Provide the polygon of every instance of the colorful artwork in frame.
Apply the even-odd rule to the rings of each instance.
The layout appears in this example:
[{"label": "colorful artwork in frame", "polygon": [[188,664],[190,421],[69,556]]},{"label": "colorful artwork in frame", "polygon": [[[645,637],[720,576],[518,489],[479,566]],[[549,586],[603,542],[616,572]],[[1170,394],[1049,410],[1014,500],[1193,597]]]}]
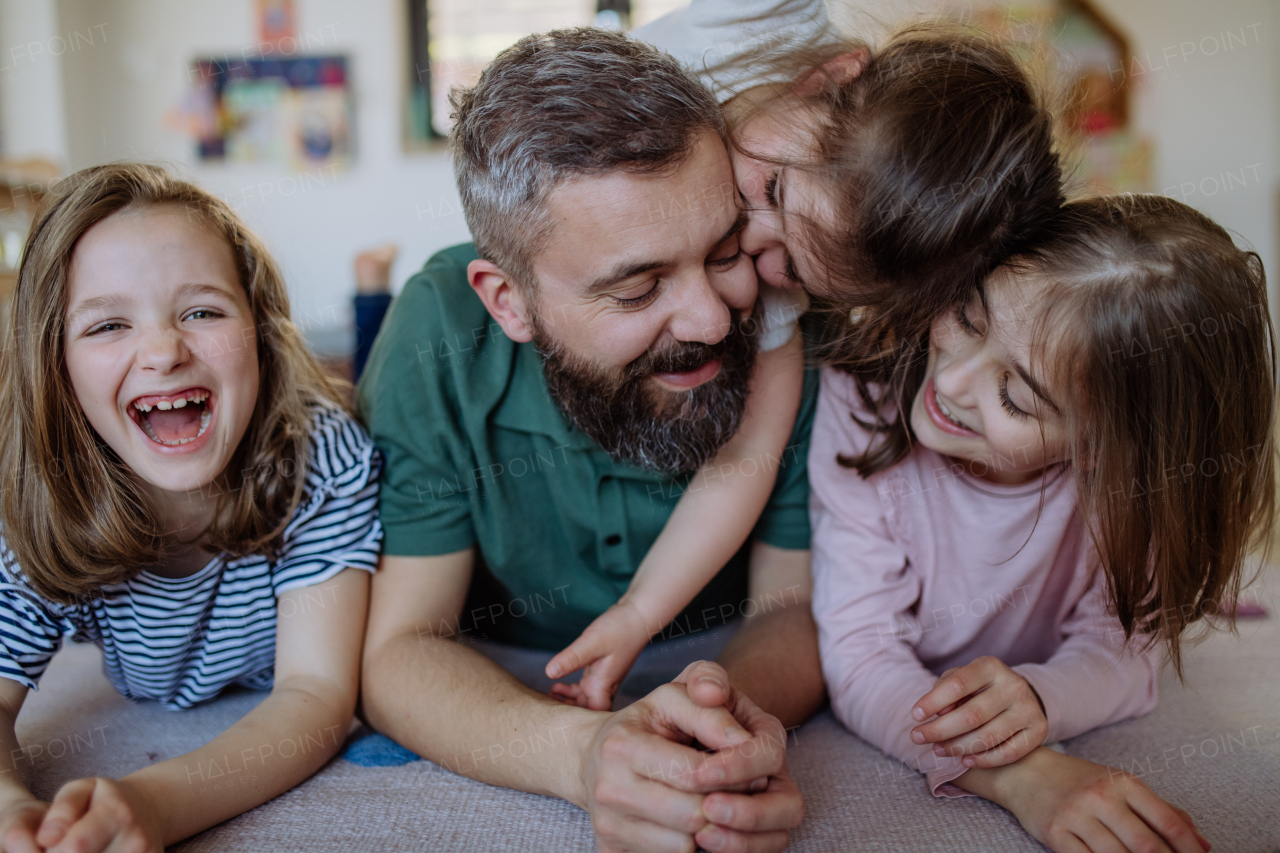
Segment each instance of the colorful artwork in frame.
[{"label": "colorful artwork in frame", "polygon": [[197,152],[200,160],[248,163],[287,162],[300,171],[348,165],[353,155],[352,110],[346,56],[310,56],[279,59],[229,60],[225,58],[195,60],[191,75],[196,88],[188,98],[186,112],[199,119],[187,124],[197,131]]},{"label": "colorful artwork in frame", "polygon": [[1080,193],[1151,192],[1153,181],[1153,148],[1149,140],[1132,126],[1131,113],[1130,47],[1126,35],[1089,0],[957,0],[947,6],[953,16],[1015,46],[1036,76],[1043,75],[1054,91],[1063,94],[1059,101],[1070,171]]}]

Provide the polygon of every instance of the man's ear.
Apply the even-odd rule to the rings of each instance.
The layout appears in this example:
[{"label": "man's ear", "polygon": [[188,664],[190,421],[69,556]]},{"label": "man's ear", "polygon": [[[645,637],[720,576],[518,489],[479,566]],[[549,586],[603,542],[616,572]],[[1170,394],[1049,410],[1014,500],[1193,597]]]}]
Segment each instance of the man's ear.
[{"label": "man's ear", "polygon": [[840,55],[828,61],[821,66],[803,74],[793,85],[792,89],[795,95],[804,98],[816,96],[827,86],[843,86],[861,74],[870,59],[869,50],[859,49],[853,52]]},{"label": "man's ear", "polygon": [[529,323],[528,305],[521,291],[513,286],[506,273],[488,260],[477,259],[469,263],[467,273],[470,284],[490,314],[510,339],[522,343],[532,340],[532,329]]}]

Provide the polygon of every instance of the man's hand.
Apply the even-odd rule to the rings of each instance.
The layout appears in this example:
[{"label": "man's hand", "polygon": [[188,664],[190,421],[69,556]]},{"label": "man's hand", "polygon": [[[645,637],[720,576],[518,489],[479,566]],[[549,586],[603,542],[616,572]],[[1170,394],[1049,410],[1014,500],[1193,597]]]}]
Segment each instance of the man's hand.
[{"label": "man's hand", "polygon": [[[581,775],[600,853],[619,851],[694,851],[699,844],[711,851],[780,851],[787,843],[787,830],[799,824],[803,809],[801,797],[785,768],[785,733],[779,724],[730,687],[726,672],[716,664],[701,661],[688,667],[675,682],[665,685],[629,707],[611,715],[597,731],[585,756]],[[749,789],[754,785],[761,794],[707,793]],[[695,742],[713,751],[704,752],[690,745]]]},{"label": "man's hand", "polygon": [[688,684],[690,699],[705,707],[724,706],[745,727],[755,735],[754,740],[738,747],[736,751],[746,753],[756,742],[780,753],[781,765],[779,771],[766,778],[756,778],[745,788],[752,793],[744,793],[741,784],[709,794],[704,800],[703,811],[711,825],[695,836],[699,845],[709,851],[771,851],[784,849],[789,840],[789,830],[798,826],[804,817],[803,799],[785,764],[786,731],[776,718],[764,712],[740,691],[730,688],[727,673],[719,665],[707,662],[696,662],[688,667],[675,681]]},{"label": "man's hand", "polygon": [[1115,853],[1119,851],[1156,851],[1160,853],[1206,853],[1211,847],[1195,828],[1190,815],[1157,797],[1145,783],[1128,773],[1042,748],[1022,761],[1027,777],[1012,778],[1000,803],[1016,815],[1026,831],[1057,853]]},{"label": "man's hand", "polygon": [[36,836],[36,842],[50,853],[94,853],[107,850],[134,853],[163,853],[164,847],[159,815],[137,786],[127,781],[102,778],[88,778],[69,782],[58,791],[44,816]]},{"label": "man's hand", "polygon": [[638,609],[625,597],[592,622],[580,637],[548,663],[545,671],[549,678],[558,679],[586,667],[580,682],[572,684],[558,683],[551,686],[551,694],[584,708],[608,712],[619,687],[639,654],[660,625],[650,631]]},{"label": "man's hand", "polygon": [[1038,696],[1027,680],[995,657],[986,656],[977,659],[966,666],[946,671],[912,709],[913,719],[922,722],[937,714],[936,719],[914,728],[910,737],[917,744],[932,743],[937,756],[964,756],[963,763],[968,767],[993,768],[1014,762],[1041,746],[1048,732],[1047,718]]}]

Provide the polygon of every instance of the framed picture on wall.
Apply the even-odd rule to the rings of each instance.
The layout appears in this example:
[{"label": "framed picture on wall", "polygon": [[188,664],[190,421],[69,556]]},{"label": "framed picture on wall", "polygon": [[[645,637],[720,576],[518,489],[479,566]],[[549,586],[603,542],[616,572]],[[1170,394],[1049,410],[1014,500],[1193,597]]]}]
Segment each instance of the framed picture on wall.
[{"label": "framed picture on wall", "polygon": [[197,138],[197,154],[202,161],[221,161],[246,163],[287,162],[299,171],[348,166],[353,156],[353,109],[348,78],[348,61],[345,55],[246,60],[196,59],[190,72],[195,87],[188,104],[189,122]]}]

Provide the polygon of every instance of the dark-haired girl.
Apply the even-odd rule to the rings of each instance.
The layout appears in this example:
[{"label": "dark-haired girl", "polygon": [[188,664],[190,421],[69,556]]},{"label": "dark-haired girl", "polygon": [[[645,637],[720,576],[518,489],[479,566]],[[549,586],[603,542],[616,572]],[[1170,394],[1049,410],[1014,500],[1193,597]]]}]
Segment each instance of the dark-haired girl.
[{"label": "dark-haired girl", "polygon": [[1151,710],[1162,652],[1181,675],[1183,634],[1232,610],[1250,549],[1268,538],[1274,499],[1273,423],[1276,369],[1263,270],[1255,254],[1239,251],[1221,228],[1183,204],[1158,196],[1125,196],[1070,203],[1052,222],[1054,236],[1004,265],[942,315],[911,348],[919,355],[902,386],[871,386],[835,369],[825,369],[810,456],[814,597],[824,671],[835,713],[851,731],[923,772],[936,796],[982,795],[1010,809],[1032,835],[1056,851],[1171,850],[1194,853],[1206,848],[1186,814],[1161,801],[1137,778],[1041,746]]}]

